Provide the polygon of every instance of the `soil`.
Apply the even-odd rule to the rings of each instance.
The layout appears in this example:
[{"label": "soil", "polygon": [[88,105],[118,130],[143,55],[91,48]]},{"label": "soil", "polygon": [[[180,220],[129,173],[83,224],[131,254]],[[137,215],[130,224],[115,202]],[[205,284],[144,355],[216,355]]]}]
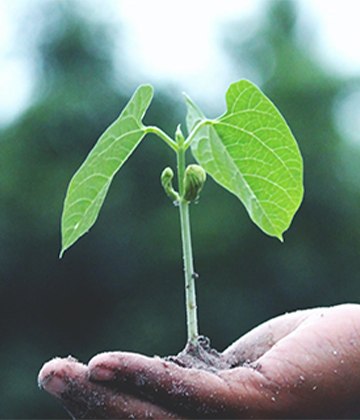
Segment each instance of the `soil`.
[{"label": "soil", "polygon": [[229,358],[224,356],[215,349],[210,347],[210,339],[203,336],[199,336],[197,344],[195,345],[188,343],[184,349],[177,356],[169,356],[165,358],[166,361],[170,361],[175,363],[182,367],[191,368],[195,368],[215,372],[215,371],[229,369],[234,367],[238,364],[233,360],[229,360]]}]

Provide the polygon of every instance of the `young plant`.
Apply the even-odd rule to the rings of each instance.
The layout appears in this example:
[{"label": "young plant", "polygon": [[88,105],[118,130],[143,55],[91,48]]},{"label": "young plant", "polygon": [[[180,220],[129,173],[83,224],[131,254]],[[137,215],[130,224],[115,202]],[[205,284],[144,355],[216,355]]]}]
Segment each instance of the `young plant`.
[{"label": "young plant", "polygon": [[[166,193],[179,208],[184,263],[188,345],[197,346],[198,332],[195,280],[197,276],[194,270],[190,227],[189,204],[198,199],[208,173],[219,184],[239,198],[254,223],[267,234],[283,241],[283,234],[289,227],[303,197],[303,163],[297,144],[286,122],[272,102],[253,84],[244,79],[230,85],[226,94],[227,112],[215,120],[207,119],[189,97],[185,95],[187,110],[186,122],[188,135],[185,139],[179,124],[174,140],[156,126],[144,126],[142,119],[153,97],[153,88],[147,84],[139,87],[119,117],[102,135],[70,182],[65,199],[62,217],[62,246],[60,257],[76,241],[90,229],[96,220],[113,178],[147,133],[155,133],[176,153],[178,189],[174,189],[172,182],[173,172],[169,167],[162,172],[161,181]],[[185,154],[189,148],[198,164],[186,166]]]}]

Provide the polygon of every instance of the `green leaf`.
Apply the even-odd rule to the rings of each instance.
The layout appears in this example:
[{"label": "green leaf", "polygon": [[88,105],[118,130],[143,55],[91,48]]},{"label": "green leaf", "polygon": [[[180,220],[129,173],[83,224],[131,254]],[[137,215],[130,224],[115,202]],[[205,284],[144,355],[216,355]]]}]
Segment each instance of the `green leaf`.
[{"label": "green leaf", "polygon": [[96,220],[113,178],[140,142],[146,133],[142,123],[142,119],[153,97],[153,88],[149,85],[142,85],[137,90],[117,120],[104,132],[95,145],[84,162],[75,174],[70,182],[64,204],[61,227],[62,235],[62,246],[60,258],[66,250],[92,227]]},{"label": "green leaf", "polygon": [[201,112],[190,99],[186,98],[188,111],[187,118],[188,131],[191,132],[200,121],[208,121],[208,124],[201,127],[192,140],[191,149],[196,160],[219,184],[237,196],[243,203],[254,223],[267,234],[283,240],[282,235],[289,227],[294,216],[301,203],[303,196],[303,162],[298,146],[286,122],[272,102],[253,84],[244,79],[231,85],[226,93],[227,112],[216,120],[207,120]]}]

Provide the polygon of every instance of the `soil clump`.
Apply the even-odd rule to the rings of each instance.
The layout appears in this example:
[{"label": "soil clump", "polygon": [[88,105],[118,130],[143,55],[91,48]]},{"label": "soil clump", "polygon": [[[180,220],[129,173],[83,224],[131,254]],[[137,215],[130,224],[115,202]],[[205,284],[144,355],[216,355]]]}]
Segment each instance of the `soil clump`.
[{"label": "soil clump", "polygon": [[229,357],[226,357],[210,346],[210,339],[204,336],[199,336],[196,346],[188,342],[186,346],[182,351],[175,356],[167,356],[164,360],[173,362],[182,367],[189,368],[194,368],[214,372],[220,370],[230,369],[238,365],[234,360],[229,360]]}]

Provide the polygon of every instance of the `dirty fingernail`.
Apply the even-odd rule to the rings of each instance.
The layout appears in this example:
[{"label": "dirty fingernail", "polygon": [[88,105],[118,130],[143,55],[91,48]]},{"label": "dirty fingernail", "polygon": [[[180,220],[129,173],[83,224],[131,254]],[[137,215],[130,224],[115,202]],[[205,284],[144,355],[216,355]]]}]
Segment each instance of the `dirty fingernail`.
[{"label": "dirty fingernail", "polygon": [[115,379],[115,375],[114,371],[104,367],[95,367],[90,374],[90,379],[92,380],[105,381],[110,381]]},{"label": "dirty fingernail", "polygon": [[39,383],[40,387],[56,397],[60,396],[66,389],[67,387],[67,382],[63,379],[55,375],[53,375],[46,378],[45,378]]}]

